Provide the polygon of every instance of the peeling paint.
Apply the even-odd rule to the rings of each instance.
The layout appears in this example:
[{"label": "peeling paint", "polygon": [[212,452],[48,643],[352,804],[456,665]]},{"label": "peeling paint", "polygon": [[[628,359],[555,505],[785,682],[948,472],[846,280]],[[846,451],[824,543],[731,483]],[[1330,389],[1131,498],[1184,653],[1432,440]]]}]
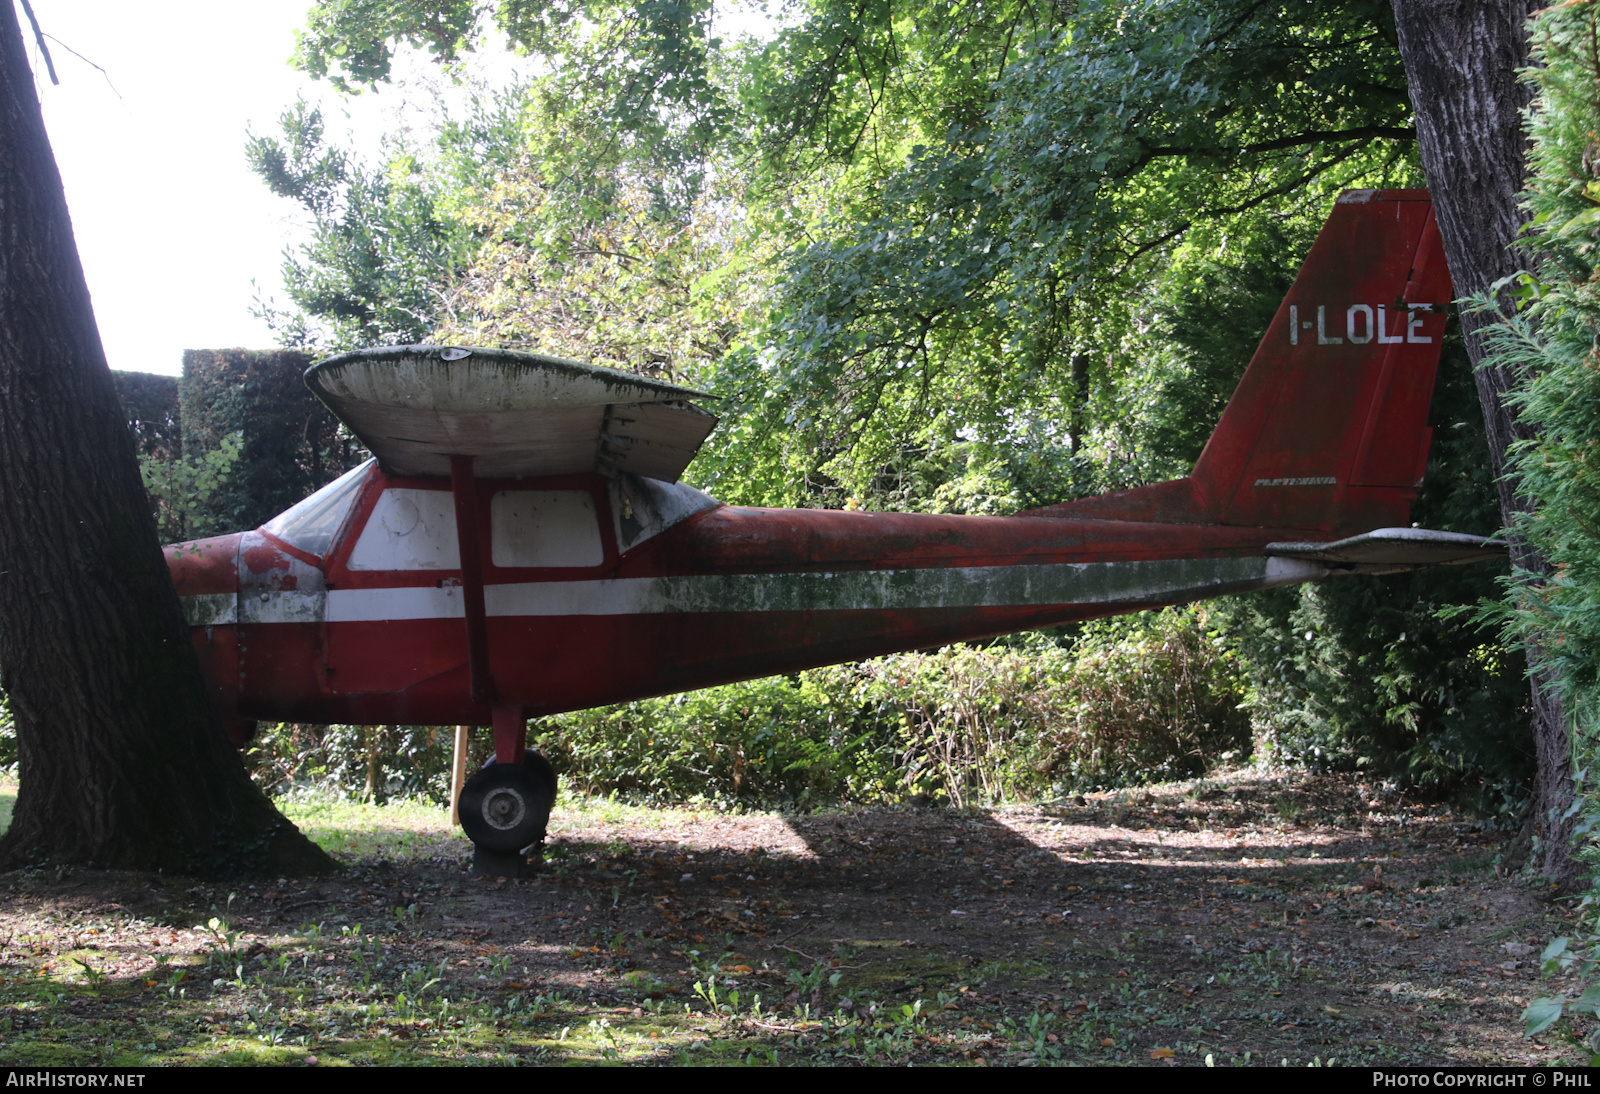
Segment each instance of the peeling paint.
[{"label": "peeling paint", "polygon": [[237,598],[235,593],[186,595],[180,598],[186,622],[193,627],[233,624],[237,618]]},{"label": "peeling paint", "polygon": [[[730,574],[490,585],[484,590],[489,617],[551,617],[733,612],[819,612],[1066,605],[1182,603],[1193,599],[1319,579],[1329,572],[1324,565],[1292,559],[1255,557],[1045,565],[933,568],[825,573]],[[327,622],[462,618],[459,589],[412,587],[332,591],[328,596]]]}]

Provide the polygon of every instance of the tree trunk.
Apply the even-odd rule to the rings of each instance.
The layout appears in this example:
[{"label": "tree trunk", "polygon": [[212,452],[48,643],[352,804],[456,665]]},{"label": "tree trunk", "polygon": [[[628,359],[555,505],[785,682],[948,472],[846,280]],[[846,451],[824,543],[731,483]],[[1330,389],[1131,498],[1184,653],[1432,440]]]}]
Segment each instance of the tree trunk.
[{"label": "tree trunk", "polygon": [[[1399,41],[1416,116],[1419,145],[1457,297],[1486,296],[1494,283],[1528,264],[1513,248],[1526,217],[1516,198],[1524,183],[1526,148],[1522,114],[1532,91],[1516,77],[1517,70],[1529,64],[1526,22],[1534,7],[1524,1],[1498,5],[1477,0],[1393,0]],[[1571,754],[1561,701],[1534,645],[1528,652],[1532,693],[1532,728],[1538,766],[1529,835],[1539,838],[1538,870],[1565,886],[1579,875],[1572,847],[1573,818],[1564,819],[1573,798]],[[1461,314],[1481,404],[1503,520],[1508,527],[1529,505],[1505,470],[1509,444],[1532,435],[1506,405],[1506,396],[1521,380],[1503,367],[1484,367],[1483,329],[1497,321],[1493,314]],[[1513,537],[1513,567],[1539,576],[1551,571],[1547,561]]]},{"label": "tree trunk", "polygon": [[327,871],[332,861],[285,820],[250,780],[211,706],[146,503],[127,424],[118,405],[73,240],[62,184],[51,153],[13,4],[3,3],[0,30],[0,665],[19,737],[20,787],[11,827],[0,842],[0,865],[58,862],[210,874]]}]

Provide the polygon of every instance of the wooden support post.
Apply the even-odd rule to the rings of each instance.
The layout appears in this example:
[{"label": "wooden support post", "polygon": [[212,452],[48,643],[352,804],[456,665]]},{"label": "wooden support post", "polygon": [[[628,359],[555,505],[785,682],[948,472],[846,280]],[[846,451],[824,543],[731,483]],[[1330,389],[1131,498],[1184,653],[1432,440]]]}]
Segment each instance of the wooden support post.
[{"label": "wooden support post", "polygon": [[460,825],[459,799],[465,781],[468,759],[469,726],[457,725],[455,731],[450,796],[451,825]]}]

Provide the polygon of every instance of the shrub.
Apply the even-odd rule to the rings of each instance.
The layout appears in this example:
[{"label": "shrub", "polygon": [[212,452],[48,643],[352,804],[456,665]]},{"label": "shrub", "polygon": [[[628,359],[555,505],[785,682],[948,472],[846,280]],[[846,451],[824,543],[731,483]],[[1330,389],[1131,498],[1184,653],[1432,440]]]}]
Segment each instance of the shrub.
[{"label": "shrub", "polygon": [[[426,798],[442,804],[448,800],[454,734],[449,727],[262,724],[244,759],[254,779],[267,793],[278,797],[308,794],[357,797],[378,802],[402,798]],[[492,749],[480,733],[476,761],[480,763]]]},{"label": "shrub", "polygon": [[305,385],[302,376],[312,360],[308,354],[291,350],[190,350],[184,351],[180,398],[184,455],[196,460],[222,446],[226,438],[238,434],[242,448],[235,468],[200,508],[190,535],[210,535],[255,528],[357,464],[361,456],[355,443]]}]

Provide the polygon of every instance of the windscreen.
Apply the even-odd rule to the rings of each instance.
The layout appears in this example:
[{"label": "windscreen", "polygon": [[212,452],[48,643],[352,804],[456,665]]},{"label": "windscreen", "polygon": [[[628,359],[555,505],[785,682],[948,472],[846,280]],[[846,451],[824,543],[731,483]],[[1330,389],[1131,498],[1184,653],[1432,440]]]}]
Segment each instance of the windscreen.
[{"label": "windscreen", "polygon": [[369,459],[298,503],[262,526],[262,530],[301,550],[320,558],[325,557],[357,496],[360,487],[377,461]]}]

